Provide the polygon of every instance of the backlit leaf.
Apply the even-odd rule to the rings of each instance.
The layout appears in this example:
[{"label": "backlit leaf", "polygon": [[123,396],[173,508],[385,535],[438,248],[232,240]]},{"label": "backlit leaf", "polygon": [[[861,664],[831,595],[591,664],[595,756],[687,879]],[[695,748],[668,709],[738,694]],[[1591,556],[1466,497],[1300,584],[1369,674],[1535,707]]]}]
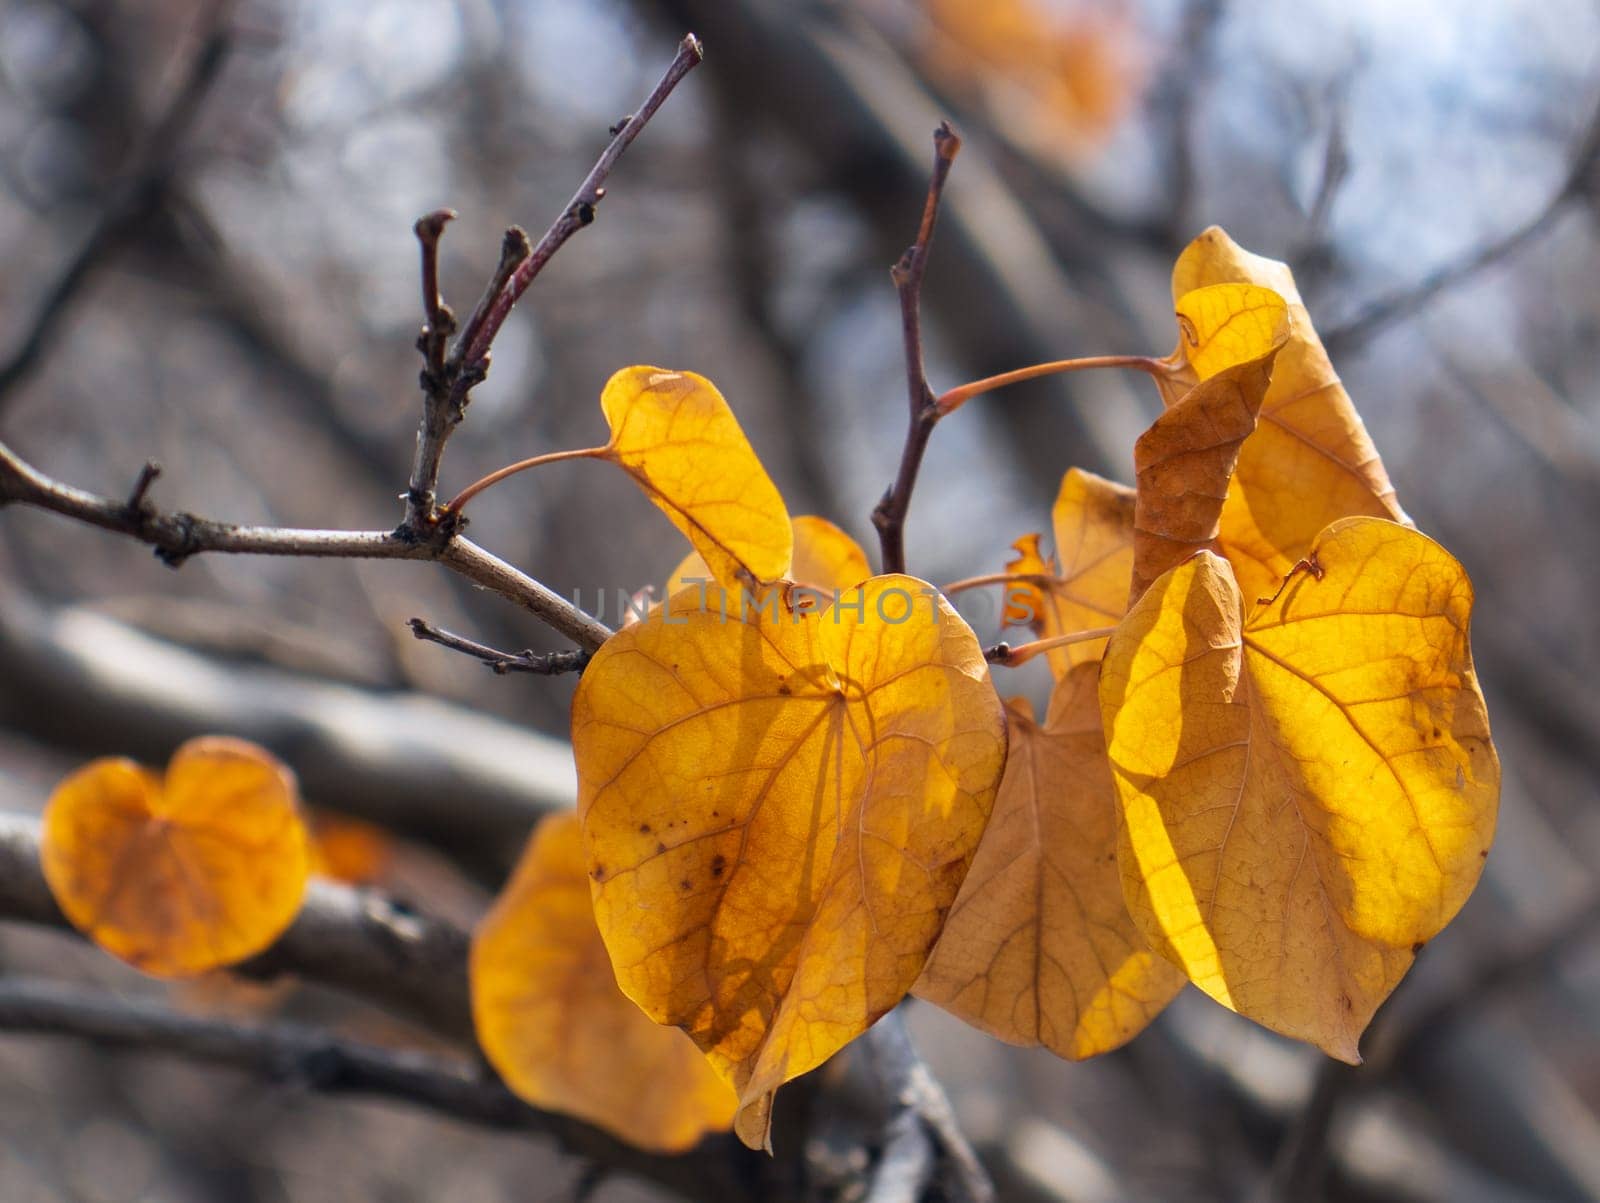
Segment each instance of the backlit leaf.
[{"label": "backlit leaf", "polygon": [[1137,491],[1131,600],[1137,598],[1157,576],[1198,550],[1215,546],[1223,503],[1242,446],[1255,429],[1257,416],[1271,379],[1274,361],[1289,334],[1283,301],[1266,290],[1230,285],[1198,289],[1179,300],[1178,313],[1183,337],[1205,367],[1205,374],[1167,409],[1135,443],[1134,457]]},{"label": "backlit leaf", "polygon": [[1116,809],[1096,693],[1097,664],[1075,666],[1056,687],[1044,726],[1037,724],[1025,699],[1007,701],[1010,742],[1006,770],[992,816],[973,863],[915,992],[1004,1041],[1044,1046],[1064,1057],[1081,1060],[1119,1046],[1143,1029],[1186,982],[1183,974],[1149,949],[1128,915],[1116,862]]},{"label": "backlit leaf", "polygon": [[1276,598],[1242,619],[1242,598],[1226,560],[1204,551],[1172,568],[1141,597],[1110,642],[1102,667],[1100,696],[1121,817],[1119,856],[1128,906],[1145,937],[1215,999],[1279,1032],[1316,1043],[1336,1058],[1357,1061],[1357,1036],[1411,963],[1415,949],[1441,931],[1472,891],[1493,835],[1500,776],[1467,639],[1473,592],[1461,566],[1433,541],[1395,522],[1357,517],[1330,525]]},{"label": "backlit leaf", "polygon": [[604,456],[624,469],[690,541],[721,586],[735,592],[782,579],[789,570],[792,550],[791,528],[783,500],[755,454],[726,401],[710,381],[694,373],[638,365],[616,372],[605,386],[600,403],[612,431]]},{"label": "backlit leaf", "polygon": [[[852,537],[827,519],[803,514],[792,519],[793,552],[791,564],[783,577],[831,598],[833,592],[852,589],[873,574],[865,553]],[[691,552],[674,570],[667,582],[665,596],[670,597],[686,588],[709,591],[709,604],[718,604],[711,582],[715,580],[699,552]]]},{"label": "backlit leaf", "polygon": [[1005,756],[1005,722],[976,637],[944,599],[916,578],[882,575],[825,612],[795,613],[781,589],[767,595],[769,608],[722,615],[681,592],[664,612],[619,632],[598,651],[575,692],[572,732],[579,777],[579,806],[597,919],[623,991],[657,1021],[682,1026],[739,1092],[742,1109],[735,1131],[750,1145],[765,1144],[769,1096],[783,1083],[819,1065],[898,1003],[917,977],[966,873],[992,804]]},{"label": "backlit leaf", "polygon": [[470,964],[474,1021],[479,1043],[499,1074],[518,1095],[534,1105],[578,1116],[639,1147],[673,1153],[693,1146],[705,1132],[730,1128],[737,1106],[736,1096],[681,1030],[656,1024],[619,990],[595,920],[576,814],[547,816],[532,836],[509,883],[474,932]]},{"label": "backlit leaf", "polygon": [[240,961],[268,947],[298,913],[309,872],[308,842],[291,773],[265,750],[240,740],[214,737],[190,740],[174,753],[164,777],[125,759],[97,759],[66,778],[54,790],[43,817],[40,860],[50,888],[67,919],[105,950],[153,976],[187,976]]},{"label": "backlit leaf", "polygon": [[1194,240],[1176,262],[1172,284],[1175,299],[1201,287],[1225,282],[1254,284],[1274,290],[1289,304],[1291,337],[1274,365],[1272,381],[1262,404],[1257,432],[1242,448],[1221,519],[1220,548],[1230,560],[1247,601],[1269,594],[1327,524],[1346,516],[1366,515],[1408,522],[1376,450],[1318,338],[1287,265],[1244,251],[1221,228],[1211,227]]},{"label": "backlit leaf", "polygon": [[[1135,491],[1074,467],[1064,475],[1052,513],[1058,570],[1055,578],[1045,583],[1043,617],[1039,630],[1041,637],[1048,638],[1115,624],[1127,609],[1133,562]],[[1052,649],[1047,653],[1054,675],[1059,680],[1073,665],[1098,660],[1105,646],[1103,639]]]}]

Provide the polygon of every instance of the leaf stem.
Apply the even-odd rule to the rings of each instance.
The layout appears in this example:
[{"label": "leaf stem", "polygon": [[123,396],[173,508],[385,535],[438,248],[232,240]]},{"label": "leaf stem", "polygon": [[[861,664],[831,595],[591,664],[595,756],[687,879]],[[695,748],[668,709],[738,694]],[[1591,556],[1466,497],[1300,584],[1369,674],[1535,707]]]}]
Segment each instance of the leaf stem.
[{"label": "leaf stem", "polygon": [[459,518],[461,511],[468,502],[486,489],[522,471],[550,463],[583,458],[603,458],[608,451],[606,447],[556,451],[528,458],[503,467],[483,477],[467,486],[442,507],[442,512]]},{"label": "leaf stem", "polygon": [[940,591],[945,594],[957,593],[974,588],[1006,584],[1034,585],[1044,587],[1060,581],[1060,577],[1042,573],[1014,573],[1000,572],[964,578],[941,586]]},{"label": "leaf stem", "polygon": [[1062,360],[1038,364],[974,381],[950,389],[939,396],[937,402],[938,414],[942,417],[952,412],[973,397],[1013,384],[1046,376],[1084,370],[1108,368],[1132,368],[1144,371],[1157,378],[1168,372],[1168,365],[1161,359],[1147,356],[1109,355]]},{"label": "leaf stem", "polygon": [[1061,647],[1108,637],[1116,631],[1115,625],[1084,630],[1038,640],[1015,646],[1002,642],[986,650],[985,657],[989,663],[1005,667],[1018,667],[1044,652]]}]

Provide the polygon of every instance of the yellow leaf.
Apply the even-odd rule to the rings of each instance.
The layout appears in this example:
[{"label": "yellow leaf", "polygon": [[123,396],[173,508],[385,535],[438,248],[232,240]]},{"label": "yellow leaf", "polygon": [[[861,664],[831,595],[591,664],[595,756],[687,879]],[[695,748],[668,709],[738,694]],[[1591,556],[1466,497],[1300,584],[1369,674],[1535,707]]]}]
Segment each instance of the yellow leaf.
[{"label": "yellow leaf", "polygon": [[1256,427],[1257,416],[1272,377],[1274,361],[1288,336],[1284,303],[1268,290],[1218,285],[1187,294],[1178,305],[1185,342],[1195,337],[1194,351],[1208,372],[1177,399],[1136,441],[1134,452],[1136,487],[1131,600],[1138,598],[1155,578],[1199,549],[1215,547],[1224,499],[1242,447]]},{"label": "yellow leaf", "polygon": [[1223,283],[1202,285],[1175,298],[1175,310],[1180,332],[1180,344],[1174,356],[1194,372],[1194,383],[1202,382],[1233,366],[1260,359],[1285,343],[1290,331],[1287,301],[1272,289],[1244,283]]},{"label": "yellow leaf", "polygon": [[[866,555],[854,539],[836,525],[820,517],[803,514],[792,519],[793,554],[791,566],[785,575],[788,580],[831,597],[835,590],[842,591],[854,588],[873,574]],[[665,595],[669,597],[685,589],[710,590],[715,579],[699,552],[690,552],[673,571],[668,580]],[[715,604],[716,594],[710,593],[711,602]]]},{"label": "yellow leaf", "polygon": [[509,883],[473,934],[470,969],[474,1022],[480,1046],[511,1089],[531,1104],[584,1118],[637,1147],[672,1153],[694,1146],[705,1132],[730,1128],[738,1098],[681,1031],[654,1023],[619,990],[595,921],[576,814],[547,816],[533,834]]},{"label": "yellow leaf", "polygon": [[[1133,562],[1135,491],[1074,467],[1064,475],[1052,513],[1059,576],[1045,587],[1043,621],[1038,634],[1047,638],[1115,624],[1127,610]],[[1047,653],[1055,677],[1060,680],[1073,665],[1099,660],[1105,645],[1103,639],[1052,649]]]},{"label": "yellow leaf", "polygon": [[1433,541],[1398,523],[1358,517],[1335,523],[1308,550],[1308,565],[1243,623],[1241,596],[1226,561],[1206,551],[1184,561],[1150,587],[1109,642],[1099,694],[1121,815],[1119,857],[1129,911],[1148,940],[1218,1001],[1286,1035],[1311,1041],[1342,1060],[1356,1061],[1358,1035],[1425,943],[1453,917],[1475,885],[1493,835],[1500,776],[1467,640],[1472,588],[1459,564]]},{"label": "yellow leaf", "polygon": [[240,961],[268,947],[298,913],[309,872],[308,842],[291,773],[265,750],[240,740],[214,737],[192,740],[175,751],[164,778],[126,759],[97,759],[66,778],[53,792],[42,821],[41,862],[49,886],[67,918],[103,949],[154,976],[188,976]]},{"label": "yellow leaf", "polygon": [[792,540],[789,518],[782,499],[749,444],[729,406],[711,382],[695,374],[636,365],[615,373],[604,387],[601,404],[612,433],[603,455],[624,469],[688,539],[707,564],[714,579],[730,591],[761,586],[784,578],[790,567]]},{"label": "yellow leaf", "polygon": [[872,570],[866,554],[856,541],[839,527],[821,517],[805,515],[793,519],[794,553],[789,579],[803,586],[829,592],[853,589],[872,576]]},{"label": "yellow leaf", "polygon": [[1120,1046],[1146,1027],[1186,982],[1183,974],[1149,949],[1128,915],[1116,862],[1116,809],[1096,694],[1097,664],[1078,664],[1056,687],[1044,727],[1037,725],[1026,700],[1007,701],[1011,748],[994,811],[971,868],[914,992],[996,1037],[1014,1044],[1043,1045],[1067,1059],[1084,1059]]},{"label": "yellow leaf", "polygon": [[1318,338],[1287,265],[1246,252],[1218,227],[1203,232],[1179,257],[1173,273],[1173,295],[1178,298],[1198,287],[1228,282],[1260,285],[1279,293],[1289,305],[1290,339],[1274,365],[1272,382],[1261,407],[1258,431],[1243,446],[1221,518],[1220,548],[1232,564],[1245,598],[1264,597],[1306,552],[1315,536],[1328,524],[1345,516],[1368,515],[1408,523],[1376,450]]},{"label": "yellow leaf", "polygon": [[770,609],[719,614],[681,592],[664,612],[619,632],[597,652],[575,692],[572,726],[586,852],[599,924],[623,991],[659,1022],[681,1025],[739,1092],[743,1112],[735,1129],[748,1144],[764,1144],[767,1097],[781,1084],[819,1065],[900,1001],[917,977],[960,885],[988,817],[1005,757],[1005,725],[977,639],[948,603],[925,583],[903,575],[874,577],[825,613],[796,613],[781,589],[766,596]]}]

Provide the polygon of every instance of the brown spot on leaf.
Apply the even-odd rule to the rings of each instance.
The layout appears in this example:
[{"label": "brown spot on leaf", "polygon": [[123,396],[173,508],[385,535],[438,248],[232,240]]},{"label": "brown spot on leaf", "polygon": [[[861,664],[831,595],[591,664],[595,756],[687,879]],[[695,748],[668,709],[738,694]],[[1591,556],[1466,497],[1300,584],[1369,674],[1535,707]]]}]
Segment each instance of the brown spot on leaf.
[{"label": "brown spot on leaf", "polygon": [[726,868],[726,858],[720,853],[714,856],[711,863],[711,872],[714,877],[721,877]]}]

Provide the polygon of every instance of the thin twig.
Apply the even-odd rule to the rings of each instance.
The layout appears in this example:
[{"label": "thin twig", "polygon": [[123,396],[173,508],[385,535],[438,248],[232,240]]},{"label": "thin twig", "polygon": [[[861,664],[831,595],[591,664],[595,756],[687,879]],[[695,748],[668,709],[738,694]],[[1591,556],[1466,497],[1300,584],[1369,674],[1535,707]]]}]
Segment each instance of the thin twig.
[{"label": "thin twig", "polygon": [[946,121],[934,132],[934,163],[921,223],[915,241],[890,271],[900,302],[909,403],[908,428],[897,479],[873,511],[872,521],[879,534],[884,573],[905,572],[904,525],[926,445],[939,418],[938,402],[926,379],[921,330],[920,294],[943,191],[962,141]]},{"label": "thin twig", "polygon": [[419,537],[429,537],[441,523],[436,494],[445,443],[463,418],[472,388],[486,377],[492,344],[510,311],[542,269],[572,235],[595,219],[596,207],[605,194],[604,183],[620,157],[687,73],[700,63],[703,51],[692,33],[684,38],[670,66],[641,107],[614,135],[568,205],[535,247],[528,251],[526,234],[514,227],[505,234],[501,258],[489,288],[438,371],[425,370],[423,378],[424,406],[406,498],[406,527]]},{"label": "thin twig", "polygon": [[703,60],[703,48],[693,33],[684,36],[669,67],[636,113],[617,126],[610,142],[562,213],[533,248],[531,254],[516,267],[507,284],[486,309],[481,320],[467,328],[451,357],[461,371],[470,373],[475,369],[486,369],[491,344],[510,311],[555,253],[578,231],[594,221],[599,203],[605,195],[605,181],[625,150],[640,133],[683,78]]},{"label": "thin twig", "polygon": [[453,210],[439,209],[418,219],[413,229],[420,245],[422,294],[425,322],[417,342],[425,363],[423,381],[424,391],[430,393],[444,381],[447,345],[457,329],[454,311],[442,300],[438,278],[439,242],[445,225],[457,216]]},{"label": "thin twig", "polygon": [[496,268],[462,332],[457,344],[463,347],[473,342],[497,299],[505,289],[517,269],[531,256],[533,249],[528,234],[520,226],[512,225],[503,234],[501,253]]},{"label": "thin twig", "polygon": [[420,618],[412,617],[407,624],[417,639],[433,643],[473,657],[497,674],[522,673],[550,676],[583,671],[590,658],[590,652],[581,649],[538,654],[529,649],[514,653],[503,652],[481,643],[433,626]]},{"label": "thin twig", "polygon": [[161,640],[86,606],[44,608],[17,594],[0,591],[0,727],[70,755],[103,756],[109,748],[147,762],[163,763],[180,743],[202,734],[227,734],[257,742],[294,763],[305,796],[439,849],[478,872],[502,874],[534,824],[546,814],[572,808],[575,792],[570,744],[424,693],[358,687],[265,664],[229,662]]},{"label": "thin twig", "polygon": [[593,651],[611,635],[610,629],[537,581],[457,534],[444,541],[416,539],[405,527],[395,531],[360,531],[244,526],[207,519],[185,512],[163,512],[148,502],[148,472],[142,472],[134,493],[137,505],[80,490],[49,478],[0,442],[0,508],[12,503],[38,507],[150,544],[163,561],[175,567],[194,554],[209,552],[295,556],[419,560],[435,561],[518,604],[586,650]]},{"label": "thin twig", "polygon": [[31,372],[63,328],[63,318],[93,273],[157,205],[168,186],[183,138],[203,106],[203,101],[218,77],[230,45],[230,4],[217,4],[208,19],[211,25],[164,111],[152,125],[124,178],[111,188],[111,198],[81,246],[43,298],[28,329],[0,370],[0,408],[4,407],[16,386]]}]

